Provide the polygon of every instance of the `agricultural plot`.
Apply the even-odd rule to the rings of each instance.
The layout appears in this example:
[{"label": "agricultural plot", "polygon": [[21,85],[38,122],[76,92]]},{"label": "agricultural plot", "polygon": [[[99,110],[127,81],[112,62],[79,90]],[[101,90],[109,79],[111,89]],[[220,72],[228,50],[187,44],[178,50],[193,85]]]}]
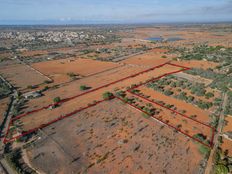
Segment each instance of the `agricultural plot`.
[{"label": "agricultural plot", "polygon": [[100,73],[100,72],[115,68],[121,66],[118,64],[109,62],[105,62],[87,59],[77,59],[71,58],[69,59],[65,59],[36,63],[32,64],[32,68],[33,67],[44,74],[48,75],[51,78],[55,81],[64,82],[68,81],[70,80],[70,76],[79,78],[82,77],[90,76],[94,74]]},{"label": "agricultural plot", "polygon": [[13,86],[17,88],[21,91],[26,91],[29,86],[33,86],[41,84],[48,80],[47,78],[36,71],[32,69],[28,66],[23,64],[12,64],[14,65],[10,65],[2,67],[1,66],[0,72],[4,78],[10,82]]},{"label": "agricultural plot", "polygon": [[[30,132],[36,128],[46,125],[52,122],[72,113],[77,109],[82,107],[86,107],[87,104],[91,104],[95,103],[101,99],[102,94],[106,91],[112,91],[116,89],[122,89],[137,83],[139,81],[143,82],[144,79],[148,79],[152,77],[157,77],[169,73],[175,73],[179,72],[183,70],[183,68],[174,66],[169,64],[163,64],[137,73],[123,78],[105,85],[95,88],[72,97],[64,98],[58,103],[56,104],[61,105],[55,109],[47,110],[54,105],[53,103],[38,109],[32,110],[28,113],[23,114],[16,117],[12,120],[12,124],[9,128],[10,132],[14,131],[13,132],[13,137],[18,137],[18,131],[21,136],[26,132]],[[12,136],[12,132],[7,138],[7,139]]]},{"label": "agricultural plot", "polygon": [[228,154],[228,156],[232,157],[232,141],[226,138],[223,138],[222,141],[221,147],[224,153],[225,150]]},{"label": "agricultural plot", "polygon": [[173,56],[164,54],[169,50],[161,49],[152,49],[154,50],[148,51],[144,54],[135,56],[133,56],[125,60],[121,61],[121,63],[136,65],[141,66],[156,66],[154,65],[165,63],[165,62],[170,61]]},{"label": "agricultural plot", "polygon": [[210,123],[210,116],[209,118],[210,113],[207,111],[201,109],[189,103],[184,102],[186,101],[179,100],[175,98],[167,96],[166,95],[145,86],[140,86],[140,87],[136,89],[136,93],[150,100],[154,100],[159,103],[169,108],[175,109],[177,111],[186,115],[188,115],[192,118],[194,118],[200,120],[205,123],[208,124]]},{"label": "agricultural plot", "polygon": [[[78,80],[70,83],[61,87],[62,88],[56,88],[43,92],[44,96],[39,98],[38,98],[28,101],[27,107],[28,105],[28,109],[24,110],[26,112],[43,107],[47,105],[52,102],[54,98],[59,96],[61,99],[74,97],[72,96],[77,95],[81,95],[91,90],[96,89],[103,86],[111,83],[115,81],[119,81],[123,78],[137,73],[141,71],[145,70],[145,68],[123,66],[115,69],[111,69],[111,70],[81,79]],[[90,88],[91,89],[86,90],[82,90],[81,91],[80,86],[84,85]]]},{"label": "agricultural plot", "polygon": [[225,121],[223,130],[225,133],[231,131],[232,123],[232,116],[229,115],[225,117]]},{"label": "agricultural plot", "polygon": [[197,141],[199,140],[202,144],[210,147],[212,144],[212,142],[214,134],[214,130],[209,126],[185,115],[183,115],[179,112],[170,108],[166,108],[165,104],[163,103],[158,103],[157,101],[144,98],[140,94],[132,95],[134,94],[129,92],[127,95],[127,93],[123,94],[123,96],[122,100],[136,108],[144,112],[144,117],[151,117],[158,121],[168,125],[170,127]]},{"label": "agricultural plot", "polygon": [[[126,66],[121,67],[98,74],[78,80],[60,88],[44,92],[44,96],[39,98],[34,99],[29,101],[27,105],[29,107],[25,110],[25,112],[40,108],[46,106],[46,104],[51,103],[55,97],[59,96],[61,99],[74,97],[73,96],[74,94],[79,95],[94,89],[101,88],[99,87],[105,86],[105,87],[109,84],[111,84],[109,87],[113,89],[120,88],[125,88],[131,85],[131,84],[135,84],[139,82],[143,82],[145,80],[154,76],[158,76],[169,72],[180,70],[180,68],[169,65],[165,65],[165,67],[157,68],[156,70],[144,73],[143,75],[138,76],[137,75],[135,79],[130,77],[142,71],[148,70],[147,69],[149,68],[141,67],[134,67],[128,66],[124,65]],[[87,86],[91,88],[90,90],[80,90],[80,86],[81,86],[83,85]],[[112,82],[116,82],[112,86]],[[122,79],[124,79],[122,84],[121,78]],[[128,78],[126,79],[123,78]]]},{"label": "agricultural plot", "polygon": [[213,62],[208,61],[192,60],[182,60],[178,61],[174,61],[172,62],[179,65],[186,66],[192,68],[197,68],[201,69],[199,68],[206,70],[210,68],[215,68],[220,64]]},{"label": "agricultural plot", "polygon": [[147,87],[151,88],[162,93],[167,96],[171,96],[178,99],[182,100],[188,103],[190,103],[200,108],[201,109],[207,110],[212,112],[216,112],[216,111],[220,105],[221,100],[221,96],[219,92],[210,88],[205,86],[203,83],[199,83],[191,82],[185,79],[178,78],[173,76],[167,76],[169,77],[162,78],[147,84]]},{"label": "agricultural plot", "polygon": [[199,153],[196,145],[191,141],[180,134],[173,131],[167,127],[153,121],[151,118],[147,119],[142,117],[141,113],[126,105],[116,99],[101,103],[64,120],[56,123],[38,132],[40,138],[27,147],[27,153],[32,164],[36,168],[40,171],[47,173],[81,173],[85,172],[90,173],[110,173],[114,174],[123,172],[128,173],[172,173],[173,170],[177,173],[198,173],[203,156]]}]

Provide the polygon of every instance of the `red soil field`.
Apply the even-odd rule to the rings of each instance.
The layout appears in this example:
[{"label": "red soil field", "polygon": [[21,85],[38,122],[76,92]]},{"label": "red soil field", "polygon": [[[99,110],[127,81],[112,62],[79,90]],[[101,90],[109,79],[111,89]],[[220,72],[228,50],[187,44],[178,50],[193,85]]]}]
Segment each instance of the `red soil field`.
[{"label": "red soil field", "polygon": [[95,60],[87,59],[75,59],[69,58],[71,59],[65,59],[50,61],[36,63],[32,64],[32,67],[47,75],[56,81],[57,80],[62,78],[66,82],[69,78],[67,74],[68,73],[72,73],[83,76],[87,76],[104,71],[110,69],[115,68],[120,66],[119,64],[108,62],[104,62]]},{"label": "red soil field", "polygon": [[[165,65],[164,67],[158,68],[154,70],[126,80],[117,83],[109,86],[87,94],[77,98],[71,100],[61,104],[61,106],[51,110],[47,110],[45,109],[41,111],[34,113],[20,119],[24,124],[23,123],[24,130],[28,130],[38,126],[59,117],[60,115],[64,115],[73,111],[78,108],[87,106],[87,104],[91,103],[95,100],[97,101],[102,99],[102,94],[106,91],[112,91],[112,92],[116,89],[124,89],[129,86],[133,84],[137,84],[139,82],[144,82],[145,79],[149,79],[152,77],[157,77],[166,73],[175,71],[180,70],[180,68],[169,65]],[[51,91],[53,92],[53,96],[51,96],[47,97],[45,96],[31,101],[36,102],[33,104],[37,104],[37,108],[50,104],[53,99],[53,98],[57,96],[57,94],[61,94],[61,92],[55,91],[57,92]],[[108,76],[105,77],[108,77],[110,81],[107,83],[112,82],[112,79],[116,80],[118,78],[112,78]],[[79,91],[79,93],[78,92],[78,86],[75,87],[77,88],[75,88],[77,92],[75,94],[80,94],[84,92]],[[32,103],[29,103],[29,109],[32,110],[36,107],[32,107]],[[61,98],[66,98],[69,96],[70,98],[70,95],[65,95],[65,96]],[[101,80],[101,85],[108,84],[106,83],[102,84],[104,83]],[[97,82],[95,78],[94,77],[95,81],[92,80],[92,82]],[[120,76],[120,79],[126,76],[124,75],[125,76]],[[114,72],[114,75],[121,75],[117,73],[115,74]],[[43,97],[46,97],[46,99],[45,101]],[[42,103],[39,106],[38,103]],[[73,93],[71,93],[73,97]]]},{"label": "red soil field", "polygon": [[[155,114],[154,117],[167,123],[181,130],[191,136],[193,136],[197,134],[201,134],[206,136],[208,138],[206,138],[210,143],[212,135],[212,130],[210,127],[206,127],[206,126],[193,120],[187,118],[173,112],[167,109],[146,100],[137,96],[135,98],[139,99],[139,100],[140,101],[136,100],[137,102],[136,103],[140,105],[138,106],[145,106],[149,104],[151,105],[158,110],[159,110],[159,114]],[[134,97],[133,94],[129,93],[128,92],[127,97],[132,98],[134,98]]]},{"label": "red soil field", "polygon": [[222,150],[224,151],[228,150],[228,156],[232,156],[232,141],[225,138],[223,138],[222,142],[223,140],[223,142],[221,146]]},{"label": "red soil field", "polygon": [[[125,66],[124,67],[120,67],[103,73],[84,78],[74,82],[70,83],[67,85],[60,88],[45,92],[43,97],[38,98],[36,99],[30,100],[27,106],[29,107],[26,111],[38,108],[52,102],[53,98],[60,96],[61,98],[65,98],[73,96],[79,94],[84,93],[78,88],[82,85],[85,85],[91,87],[93,89],[123,78],[142,71],[148,68],[131,67]],[[158,68],[153,71],[146,73],[135,78],[131,79],[129,79],[116,85],[116,84],[110,86],[110,90],[111,89],[126,87],[130,86],[132,84],[136,84],[154,76],[158,76],[172,71],[176,71],[180,69],[180,68],[168,65],[165,65],[165,67]]]},{"label": "red soil field", "polygon": [[125,60],[121,61],[122,63],[138,65],[147,66],[152,66],[150,67],[157,65],[157,64],[161,64],[170,60],[174,56],[169,55],[165,55],[168,57],[166,58],[162,58],[162,57],[167,50],[161,49],[154,49],[152,50],[147,52],[147,53],[131,57]]},{"label": "red soil field", "polygon": [[186,66],[192,68],[199,68],[203,69],[214,68],[220,64],[212,62],[207,61],[193,60],[187,61],[183,60],[181,61],[174,61],[172,62],[179,65]]},{"label": "red soil field", "polygon": [[232,131],[231,127],[232,129],[232,116],[226,116],[225,118],[226,124],[223,129],[224,132]]},{"label": "red soil field", "polygon": [[121,172],[138,174],[143,173],[163,173],[164,171],[171,174],[174,170],[177,173],[198,173],[200,162],[203,158],[198,151],[197,145],[182,135],[177,133],[165,126],[163,126],[151,119],[146,119],[141,116],[141,113],[126,105],[117,100],[112,100],[98,105],[60,122],[58,122],[44,129],[39,133],[40,139],[32,147],[27,150],[31,162],[34,167],[46,173],[55,173],[59,174],[84,172],[85,171],[90,174],[96,173],[109,174],[117,174]]},{"label": "red soil field", "polygon": [[163,94],[145,86],[142,86],[136,89],[142,90],[141,91],[144,95],[151,96],[149,99],[151,100],[154,99],[160,100],[168,104],[176,106],[178,110],[186,110],[185,116],[186,115],[190,115],[188,116],[195,115],[197,116],[196,119],[208,124],[210,123],[210,116],[209,118],[210,113],[197,107],[193,105],[177,99],[172,97],[169,97]]}]

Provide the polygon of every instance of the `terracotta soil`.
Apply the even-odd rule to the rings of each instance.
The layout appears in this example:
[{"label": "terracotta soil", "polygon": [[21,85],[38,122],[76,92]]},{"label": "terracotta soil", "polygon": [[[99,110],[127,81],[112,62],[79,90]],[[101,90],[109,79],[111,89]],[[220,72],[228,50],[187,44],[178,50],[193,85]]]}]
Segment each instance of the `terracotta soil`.
[{"label": "terracotta soil", "polygon": [[[147,52],[143,54],[135,56],[133,56],[125,60],[121,61],[121,63],[131,64],[145,66],[155,66],[155,65],[164,63],[170,60],[171,60],[172,56],[173,58],[174,56],[164,54],[167,50],[163,49],[154,49],[152,50]],[[165,55],[167,56],[167,58],[163,58],[161,57]]]},{"label": "terracotta soil", "polygon": [[232,154],[232,141],[225,138],[223,138],[222,142],[223,140],[223,142],[221,146],[222,150],[224,151],[228,150],[228,156],[230,156],[231,158]]},{"label": "terracotta soil", "polygon": [[191,68],[194,68],[205,69],[205,70],[209,68],[214,68],[220,64],[212,62],[207,61],[193,60],[187,61],[183,60],[181,61],[173,61],[173,63],[184,66]]},{"label": "terracotta soil", "polygon": [[141,91],[141,93],[145,94],[143,95],[152,96],[148,99],[154,99],[162,101],[168,104],[176,106],[178,110],[186,110],[185,116],[186,115],[188,116],[195,115],[197,116],[196,119],[205,123],[210,123],[210,116],[209,118],[210,113],[197,107],[193,105],[177,99],[172,97],[167,96],[150,88],[147,88],[146,86],[142,86],[136,89],[142,90]]},{"label": "terracotta soil", "polygon": [[87,76],[104,71],[110,69],[115,68],[120,66],[119,64],[108,62],[104,62],[95,60],[87,59],[77,59],[72,58],[68,59],[65,59],[50,61],[36,63],[32,64],[32,67],[47,75],[55,81],[59,81],[62,82],[62,78],[65,81],[71,80],[70,79],[67,74],[69,73],[73,73],[77,75],[86,76]]},{"label": "terracotta soil", "polygon": [[228,116],[230,115],[226,116],[225,119],[226,123],[223,129],[224,132],[227,132],[232,131],[232,116]]},{"label": "terracotta soil", "polygon": [[31,163],[36,168],[46,173],[57,174],[86,172],[90,174],[97,173],[117,174],[122,172],[138,174],[143,173],[172,173],[176,174],[183,173],[189,173],[194,174],[198,173],[200,162],[203,158],[198,151],[196,144],[182,135],[174,132],[167,127],[162,125],[151,119],[146,119],[141,116],[141,113],[133,109],[117,100],[102,103],[89,109],[46,128],[39,132],[40,139],[34,145],[27,149]]},{"label": "terracotta soil", "polygon": [[[201,134],[206,136],[206,140],[211,141],[212,131],[212,129],[208,127],[190,119],[184,117],[158,105],[154,104],[151,102],[137,96],[135,98],[139,99],[141,101],[135,100],[137,101],[136,103],[140,105],[138,106],[145,106],[148,104],[153,105],[151,106],[159,111],[159,113],[154,115],[154,117],[160,120],[165,122],[170,125],[175,126],[173,127],[178,128],[178,126],[180,126],[179,129],[184,132],[191,136],[193,136],[197,134]],[[127,97],[132,98],[133,98],[133,95],[129,93],[128,95],[127,93]],[[156,96],[156,99],[159,99],[158,96]],[[180,109],[184,109],[182,108],[177,108]],[[161,100],[163,99],[161,98],[160,98]]]}]

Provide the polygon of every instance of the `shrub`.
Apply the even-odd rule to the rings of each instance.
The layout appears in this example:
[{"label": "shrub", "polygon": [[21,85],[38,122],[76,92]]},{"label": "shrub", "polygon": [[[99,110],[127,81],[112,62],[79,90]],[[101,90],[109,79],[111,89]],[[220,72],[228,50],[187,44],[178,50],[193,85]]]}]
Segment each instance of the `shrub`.
[{"label": "shrub", "polygon": [[199,152],[203,155],[208,156],[210,152],[210,149],[207,147],[203,145],[200,145],[199,150]]},{"label": "shrub", "polygon": [[215,174],[228,174],[229,170],[228,169],[225,165],[221,164],[219,164],[215,166]]},{"label": "shrub", "polygon": [[167,90],[163,93],[168,96],[174,95],[173,94],[173,92],[169,90]]},{"label": "shrub", "polygon": [[210,92],[209,92],[205,94],[205,97],[208,99],[214,97],[214,94]]},{"label": "shrub", "polygon": [[103,92],[103,99],[109,100],[113,98],[115,96],[113,94],[109,92],[105,92],[104,94]]},{"label": "shrub", "polygon": [[61,101],[61,98],[59,97],[55,97],[53,100],[54,103],[57,103]]},{"label": "shrub", "polygon": [[45,84],[49,84],[53,82],[50,80],[45,80],[44,82]]},{"label": "shrub", "polygon": [[206,140],[206,136],[200,133],[196,134],[192,137],[199,139],[197,140],[199,140],[203,142]]},{"label": "shrub", "polygon": [[81,91],[89,89],[88,88],[88,87],[84,85],[81,85],[80,88]]}]

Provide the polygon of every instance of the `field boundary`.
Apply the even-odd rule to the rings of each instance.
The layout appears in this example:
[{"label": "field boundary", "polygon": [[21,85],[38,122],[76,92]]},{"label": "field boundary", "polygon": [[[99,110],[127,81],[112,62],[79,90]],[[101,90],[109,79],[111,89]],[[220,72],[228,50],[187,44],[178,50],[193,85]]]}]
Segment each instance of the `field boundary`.
[{"label": "field boundary", "polygon": [[[127,90],[127,92],[129,92],[134,95],[136,95],[130,91],[137,88],[152,81],[159,79],[165,76],[180,72],[187,70],[191,69],[190,68],[179,65],[173,64],[169,62],[165,63],[161,64],[148,69],[129,76],[123,78],[112,82],[108,84],[104,85],[101,86],[88,91],[68,98],[63,99],[59,102],[51,104],[48,105],[43,107],[17,116],[11,119],[7,129],[7,131],[4,137],[3,142],[3,143],[7,144],[6,143],[14,141],[21,137],[34,132],[40,129],[48,126],[56,122],[64,119],[80,112],[91,107],[103,102],[107,100],[108,99],[98,101],[85,107],[81,108],[80,108],[69,113],[61,116],[45,124],[43,124],[35,128],[29,130],[20,134],[10,138],[11,139],[7,139],[7,136],[9,132],[10,127],[13,123],[14,121],[33,113],[38,112],[44,109],[48,109],[49,107],[61,104],[76,98],[82,96],[100,89],[117,83],[137,76],[142,74],[164,66],[167,65],[175,66],[183,69],[175,71],[167,73],[166,73],[158,77],[150,79],[145,82],[135,86]],[[153,116],[151,117],[162,123],[174,129],[192,139],[210,148],[212,148],[213,144],[214,136],[215,129],[210,126],[198,121],[197,122],[211,128],[212,130],[212,135],[210,145],[209,145],[190,135],[173,126],[158,119]],[[128,103],[126,104],[128,104],[139,110],[144,113],[149,115],[149,114],[139,108],[136,107]],[[121,99],[121,98],[115,96],[111,98],[116,98],[126,103],[126,102]],[[179,113],[175,111],[182,116],[184,116],[183,114]],[[186,116],[185,117],[191,119],[190,117]],[[167,108],[165,108],[169,110],[171,109]],[[193,119],[192,120],[196,121],[197,120]],[[140,96],[138,95],[138,97],[142,97]]]}]

